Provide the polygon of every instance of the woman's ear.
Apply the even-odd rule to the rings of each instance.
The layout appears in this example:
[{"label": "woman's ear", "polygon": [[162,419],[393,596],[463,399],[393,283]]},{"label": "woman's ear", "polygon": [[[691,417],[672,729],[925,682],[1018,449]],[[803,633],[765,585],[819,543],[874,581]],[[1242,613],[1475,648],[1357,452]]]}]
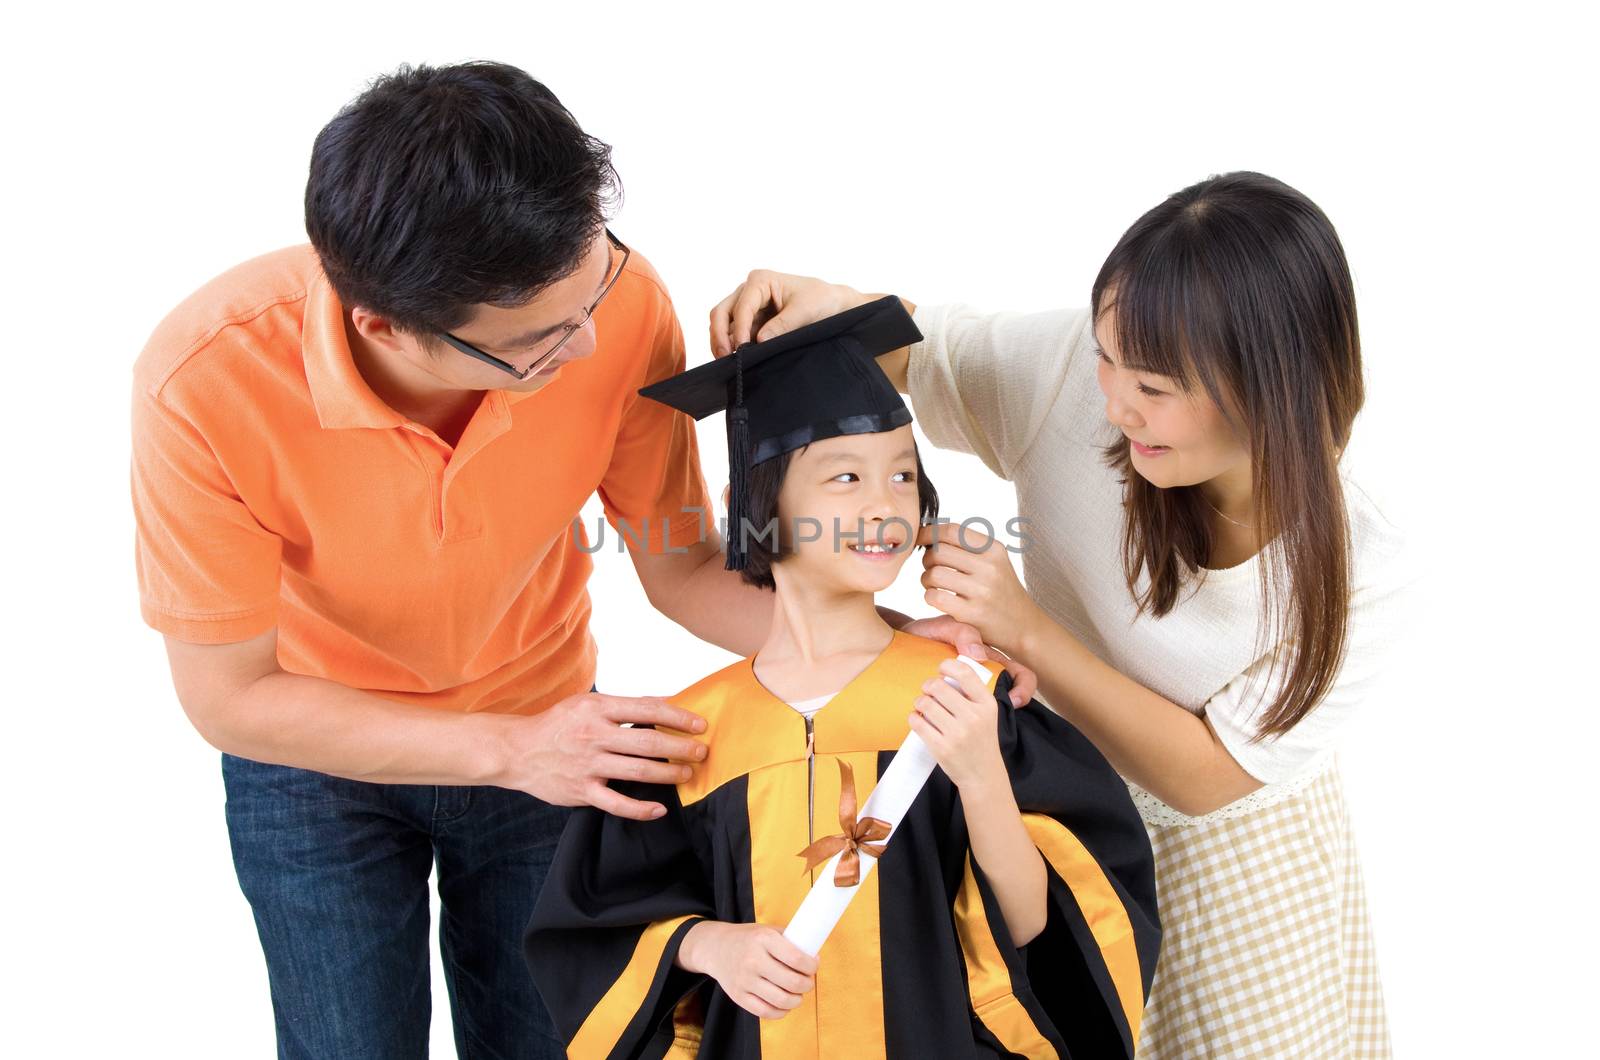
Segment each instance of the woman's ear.
[{"label": "woman's ear", "polygon": [[724,486],[721,496],[721,504],[725,512],[728,508],[731,488],[731,483]]}]

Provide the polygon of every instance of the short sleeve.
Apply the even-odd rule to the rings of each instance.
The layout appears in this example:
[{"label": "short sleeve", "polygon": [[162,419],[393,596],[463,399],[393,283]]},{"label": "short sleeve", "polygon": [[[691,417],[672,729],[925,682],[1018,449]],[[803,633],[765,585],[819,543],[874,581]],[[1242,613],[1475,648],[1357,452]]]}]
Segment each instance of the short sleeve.
[{"label": "short sleeve", "polygon": [[[608,467],[598,489],[607,520],[621,535],[647,528],[649,548],[658,548],[663,539],[662,526],[668,527],[664,535],[674,549],[688,547],[703,539],[713,517],[699,459],[694,421],[687,414],[634,394],[629,398]],[[637,386],[641,387],[684,371],[686,362],[684,342],[679,323],[666,296],[662,294],[647,370]]]},{"label": "short sleeve", "polygon": [[1385,667],[1396,651],[1402,650],[1418,573],[1403,557],[1387,563],[1382,578],[1352,592],[1347,631],[1346,653],[1329,692],[1287,732],[1250,742],[1287,675],[1293,647],[1280,644],[1234,678],[1206,702],[1203,712],[1223,745],[1245,771],[1265,785],[1288,780],[1336,749],[1348,725],[1365,704],[1380,694]]},{"label": "short sleeve", "polygon": [[194,643],[229,643],[251,639],[276,625],[282,547],[278,537],[260,525],[234,490],[220,464],[197,428],[142,385],[135,385],[132,414],[131,490],[136,524],[135,549],[142,618],[157,631]]},{"label": "short sleeve", "polygon": [[958,305],[918,308],[913,319],[925,338],[910,348],[907,383],[918,424],[935,445],[976,455],[994,472],[1009,480],[1037,435],[1076,360],[1087,357],[1092,340],[1088,309],[1060,310],[1032,314],[1006,313],[986,314]]}]

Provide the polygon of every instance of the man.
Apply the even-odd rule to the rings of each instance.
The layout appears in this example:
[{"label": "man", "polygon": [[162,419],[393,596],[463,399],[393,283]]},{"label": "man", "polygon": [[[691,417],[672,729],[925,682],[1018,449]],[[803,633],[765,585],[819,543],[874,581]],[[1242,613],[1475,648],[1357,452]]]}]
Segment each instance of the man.
[{"label": "man", "polygon": [[[142,616],[165,636],[176,692],[198,731],[221,751],[234,862],[266,955],[281,1056],[400,1057],[425,1055],[429,1027],[427,875],[437,861],[442,908],[441,945],[461,1056],[556,1056],[561,1052],[518,947],[569,805],[587,804],[643,820],[663,811],[613,792],[609,779],[679,782],[705,753],[700,742],[626,724],[700,731],[700,720],[658,698],[597,694],[581,505],[597,489],[610,522],[633,529],[629,554],[652,605],[697,636],[743,655],[758,649],[773,599],[723,568],[690,419],[635,392],[685,368],[683,341],[671,303],[652,267],[603,226],[617,186],[607,146],[587,135],[546,87],[512,66],[474,63],[402,70],[378,80],[322,130],[314,146],[305,200],[310,242],[241,265],[198,290],[159,325],[135,367],[132,478]],[[935,621],[922,632],[970,645],[975,631]]]}]

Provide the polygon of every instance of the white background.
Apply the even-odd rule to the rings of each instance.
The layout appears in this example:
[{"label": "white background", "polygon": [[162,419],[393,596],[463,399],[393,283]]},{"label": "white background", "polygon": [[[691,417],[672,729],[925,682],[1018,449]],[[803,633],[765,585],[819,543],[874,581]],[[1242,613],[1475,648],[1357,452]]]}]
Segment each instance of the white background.
[{"label": "white background", "polygon": [[[1366,872],[1394,1041],[1402,1057],[1568,1055],[1589,1050],[1594,740],[1596,387],[1594,94],[1591,32],[1567,5],[1320,7],[963,4],[945,14],[930,6],[523,4],[469,4],[124,6],[7,16],[5,59],[5,442],[5,773],[8,797],[0,1052],[10,1056],[270,1056],[272,1025],[264,968],[228,855],[217,756],[189,727],[171,690],[160,639],[137,618],[127,477],[128,369],[155,322],[188,292],[235,262],[302,239],[301,194],[313,135],[369,78],[402,62],[512,61],[548,82],[589,131],[612,143],[628,196],[613,228],[657,265],[680,307],[693,363],[706,358],[705,312],[753,266],[807,272],[928,303],[958,299],[997,309],[1084,305],[1094,272],[1123,229],[1166,194],[1217,171],[1260,169],[1307,192],[1338,225],[1356,276],[1370,395],[1348,458],[1369,490],[1420,542],[1431,571],[1415,637],[1345,753],[1345,777]],[[594,584],[603,691],[669,694],[727,659],[649,611],[623,556],[603,554]],[[972,458],[924,450],[948,512],[1008,517],[1015,499]],[[725,481],[720,419],[701,433],[708,481]],[[435,975],[436,1052],[451,1056],[444,989]],[[925,614],[909,571],[885,602]]]}]

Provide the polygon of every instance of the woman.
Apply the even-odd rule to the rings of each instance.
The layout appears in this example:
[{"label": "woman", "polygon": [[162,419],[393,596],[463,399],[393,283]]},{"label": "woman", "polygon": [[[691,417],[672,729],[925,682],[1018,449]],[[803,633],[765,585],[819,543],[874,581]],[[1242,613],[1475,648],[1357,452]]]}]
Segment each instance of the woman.
[{"label": "woman", "polygon": [[[1127,230],[1095,278],[1088,310],[986,315],[958,307],[914,310],[924,341],[879,359],[936,445],[973,453],[1017,487],[1027,591],[1000,547],[950,534],[924,558],[927,601],[1038,673],[1040,697],[1087,734],[1130,784],[1154,845],[1164,944],[1144,1022],[1141,1057],[1387,1057],[1389,1042],[1361,880],[1334,758],[1335,739],[1370,691],[1411,579],[1402,538],[1338,465],[1363,397],[1354,293],[1343,250],[1328,218],[1301,193],[1259,173],[1233,173],[1207,179],[1166,199]],[[760,332],[764,339],[870,297],[824,282],[759,271],[711,312],[712,349],[721,355]]]}]

